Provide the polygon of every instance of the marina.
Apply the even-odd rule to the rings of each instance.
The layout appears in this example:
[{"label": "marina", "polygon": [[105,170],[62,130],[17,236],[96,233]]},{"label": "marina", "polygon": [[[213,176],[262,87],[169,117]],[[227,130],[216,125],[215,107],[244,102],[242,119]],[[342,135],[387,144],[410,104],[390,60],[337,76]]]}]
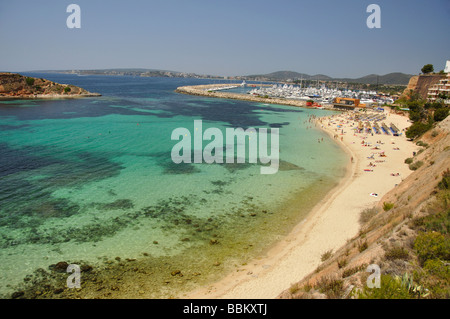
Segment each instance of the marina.
[{"label": "marina", "polygon": [[315,86],[303,87],[303,84],[297,85],[283,83],[265,84],[249,84],[244,81],[240,84],[214,84],[201,88],[209,93],[219,91],[227,91],[231,93],[244,93],[253,97],[282,99],[307,102],[311,102],[325,106],[332,107],[336,98],[353,99],[359,99],[360,104],[368,107],[375,106],[380,106],[393,103],[394,99],[390,97],[373,90],[368,91],[362,90],[354,90],[338,88],[332,88],[328,87],[324,84]]},{"label": "marina", "polygon": [[317,87],[311,87],[303,88],[299,86],[284,84],[275,84],[270,87],[265,87],[255,88],[249,91],[247,94],[259,96],[264,96],[307,101],[312,100],[312,101],[326,105],[332,105],[335,98],[347,98],[360,99],[362,104],[363,103],[368,106],[373,104],[380,105],[393,103],[394,99],[379,96],[376,91],[364,91],[346,90],[334,88],[329,88],[324,85]]}]

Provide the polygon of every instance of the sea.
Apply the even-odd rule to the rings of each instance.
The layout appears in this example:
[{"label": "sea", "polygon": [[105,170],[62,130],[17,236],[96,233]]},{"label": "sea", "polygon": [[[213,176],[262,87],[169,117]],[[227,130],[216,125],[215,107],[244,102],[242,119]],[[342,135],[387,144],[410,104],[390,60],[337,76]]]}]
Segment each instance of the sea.
[{"label": "sea", "polygon": [[[17,291],[34,291],[38,296],[61,294],[55,287],[59,284],[65,292],[91,298],[140,297],[167,298],[206,285],[264,254],[270,246],[280,240],[296,225],[306,218],[313,207],[329,193],[345,175],[348,158],[342,149],[325,133],[315,126],[312,118],[333,114],[333,111],[185,95],[174,91],[180,86],[229,82],[209,79],[60,74],[54,73],[23,73],[26,75],[78,86],[103,96],[90,98],[38,100],[0,100],[0,297],[8,298]],[[196,120],[202,120],[203,128],[219,128],[225,137],[227,128],[279,129],[279,170],[274,174],[261,174],[261,163],[174,163],[170,154],[177,141],[171,138],[173,130],[186,127],[194,136]],[[59,283],[43,285],[43,281],[53,276],[55,265],[63,263],[83,264],[89,273],[81,273],[81,285],[72,292],[62,280],[70,273],[58,273]]]}]

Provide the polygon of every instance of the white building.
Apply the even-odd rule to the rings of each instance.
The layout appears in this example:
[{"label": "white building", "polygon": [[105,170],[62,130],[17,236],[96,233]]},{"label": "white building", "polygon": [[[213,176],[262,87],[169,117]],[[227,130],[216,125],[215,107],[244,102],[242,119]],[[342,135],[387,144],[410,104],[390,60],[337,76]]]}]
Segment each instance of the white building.
[{"label": "white building", "polygon": [[[447,76],[439,81],[440,82],[436,84],[431,86],[428,90],[428,101],[430,102],[434,102],[438,99],[441,98],[443,99],[445,104],[450,104],[450,73],[447,73]],[[450,61],[447,61],[446,69],[448,66],[449,68]]]},{"label": "white building", "polygon": [[446,63],[444,70],[445,73],[450,73],[450,60],[447,60]]}]

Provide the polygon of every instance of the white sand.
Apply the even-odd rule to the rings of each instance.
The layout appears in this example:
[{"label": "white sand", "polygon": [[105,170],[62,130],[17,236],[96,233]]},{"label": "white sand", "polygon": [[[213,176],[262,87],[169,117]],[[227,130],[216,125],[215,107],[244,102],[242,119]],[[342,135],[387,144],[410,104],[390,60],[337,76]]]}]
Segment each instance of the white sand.
[{"label": "white sand", "polygon": [[[400,136],[381,134],[354,133],[351,126],[354,121],[347,121],[351,112],[324,118],[316,125],[326,130],[332,136],[338,134],[337,142],[349,153],[349,169],[347,175],[341,182],[327,197],[323,199],[303,222],[295,227],[287,237],[269,250],[267,254],[238,269],[220,281],[185,296],[187,298],[267,299],[274,298],[317,268],[321,262],[321,255],[328,250],[335,251],[358,233],[360,212],[366,208],[373,207],[379,200],[412,172],[404,162],[407,157],[412,157],[414,151],[420,149],[414,144],[407,141],[404,133]],[[394,123],[400,131],[410,125],[407,118],[401,115],[385,113],[387,117],[384,121],[387,125]],[[361,141],[369,142],[373,146],[362,146]],[[379,140],[379,150],[372,149]],[[378,157],[383,150],[387,157]],[[344,123],[342,127],[336,128],[340,122]],[[370,162],[377,166],[369,167]],[[368,159],[373,153],[375,158]],[[352,156],[355,162],[350,162]],[[396,173],[400,176],[391,176]],[[376,193],[377,197],[370,195]],[[363,171],[369,169],[374,171]],[[344,132],[341,136],[342,128]]]}]

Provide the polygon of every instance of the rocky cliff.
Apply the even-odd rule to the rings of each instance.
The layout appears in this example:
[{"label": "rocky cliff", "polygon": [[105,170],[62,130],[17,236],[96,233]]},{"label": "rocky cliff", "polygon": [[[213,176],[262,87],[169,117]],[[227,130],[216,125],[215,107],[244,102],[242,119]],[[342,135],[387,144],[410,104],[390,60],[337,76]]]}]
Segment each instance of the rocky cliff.
[{"label": "rocky cliff", "polygon": [[403,96],[407,96],[412,91],[419,94],[422,99],[427,99],[428,95],[428,89],[433,85],[438,83],[441,79],[445,78],[445,75],[437,74],[427,74],[425,75],[420,75],[412,76],[407,86],[402,95]]},{"label": "rocky cliff", "polygon": [[97,93],[92,93],[82,88],[72,85],[56,83],[42,78],[27,77],[16,73],[0,73],[0,98],[58,98],[62,97],[67,98],[97,96],[101,95]]}]

